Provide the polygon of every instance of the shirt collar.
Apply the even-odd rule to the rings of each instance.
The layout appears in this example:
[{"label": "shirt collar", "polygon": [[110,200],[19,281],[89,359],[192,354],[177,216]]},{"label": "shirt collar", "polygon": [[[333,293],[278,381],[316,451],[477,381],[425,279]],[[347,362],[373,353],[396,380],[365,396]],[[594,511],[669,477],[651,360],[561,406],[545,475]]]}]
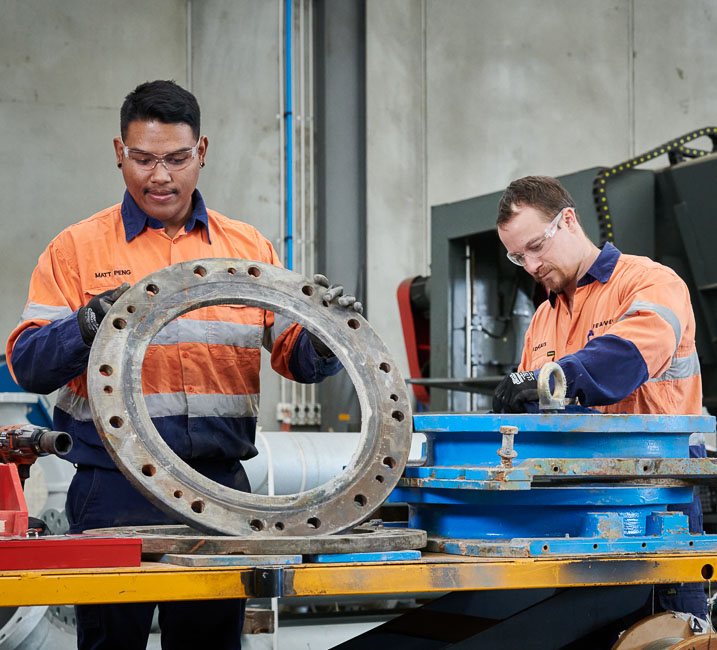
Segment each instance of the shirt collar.
[{"label": "shirt collar", "polygon": [[[597,258],[585,274],[577,283],[577,287],[585,286],[597,281],[604,284],[608,282],[614,270],[621,253],[613,244],[607,242],[601,246],[601,251]],[[551,291],[549,295],[549,300],[552,307],[555,307],[557,295]]]},{"label": "shirt collar", "polygon": [[[128,190],[126,189],[121,207],[121,212],[127,243],[132,240],[141,233],[145,226],[154,229],[160,229],[164,227],[162,222],[149,216],[138,206]],[[192,212],[184,228],[186,232],[191,232],[197,224],[201,224],[205,229],[209,243],[211,244],[207,212],[203,198],[196,188],[192,195]]]}]

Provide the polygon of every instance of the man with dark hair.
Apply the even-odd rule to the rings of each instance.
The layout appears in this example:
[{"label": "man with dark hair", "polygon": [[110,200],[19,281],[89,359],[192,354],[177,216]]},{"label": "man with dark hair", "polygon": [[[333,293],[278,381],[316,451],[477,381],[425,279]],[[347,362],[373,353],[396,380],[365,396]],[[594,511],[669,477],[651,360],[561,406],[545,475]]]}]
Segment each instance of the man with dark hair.
[{"label": "man with dark hair", "polygon": [[[118,297],[133,283],[168,265],[193,259],[231,257],[280,264],[273,246],[255,228],[207,209],[196,185],[207,156],[208,138],[200,135],[200,109],[193,95],[169,80],[143,83],[127,96],[121,110],[121,137],[114,138],[115,157],[127,187],[122,202],[62,231],[41,255],[31,281],[29,299],[22,318],[7,342],[7,361],[17,382],[29,392],[46,393],[59,389],[54,415],[54,428],[71,433],[75,445],[66,458],[78,468],[68,492],[66,510],[72,534],[97,527],[177,523],[145,499],[118,470],[104,448],[93,423],[88,402],[86,367],[91,345],[102,320]],[[257,455],[254,439],[259,403],[259,373],[262,344],[270,350],[272,367],[283,376],[301,382],[318,382],[342,368],[327,348],[298,325],[257,307],[216,305],[195,310],[169,323],[152,341],[146,353],[142,374],[143,391],[151,420],[171,449],[194,469],[223,485],[248,492],[250,485],[240,461]],[[239,649],[245,601],[232,599],[194,602],[160,603],[159,614],[163,648]],[[77,606],[78,648],[135,650],[146,647],[155,603]],[[337,287],[328,287],[325,298],[361,312],[361,305]]]},{"label": "man with dark hair", "polygon": [[[517,413],[526,411],[529,403],[537,401],[537,375],[543,364],[555,361],[565,373],[568,398],[577,398],[580,405],[606,413],[698,415],[702,413],[702,391],[700,367],[695,344],[695,321],[688,288],[673,270],[644,257],[623,254],[609,242],[599,249],[586,235],[578,219],[574,200],[557,179],[532,175],[510,183],[498,205],[497,232],[511,262],[522,267],[548,291],[548,299],[539,306],[529,326],[518,371],[505,377],[495,390],[492,409],[496,412]],[[701,585],[687,585],[676,594],[664,585],[658,591],[663,608],[689,612],[706,619],[706,603]],[[698,497],[688,509],[691,532],[702,533],[702,514]],[[705,457],[704,443],[690,446],[691,457]]]}]

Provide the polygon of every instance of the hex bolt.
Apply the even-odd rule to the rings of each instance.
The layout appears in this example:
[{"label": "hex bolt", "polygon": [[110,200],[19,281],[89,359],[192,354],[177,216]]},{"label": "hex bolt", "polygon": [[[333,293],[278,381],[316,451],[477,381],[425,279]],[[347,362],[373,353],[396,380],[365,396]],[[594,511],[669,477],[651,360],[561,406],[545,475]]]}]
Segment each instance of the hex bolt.
[{"label": "hex bolt", "polygon": [[517,426],[505,425],[500,427],[500,432],[502,435],[502,447],[497,452],[501,458],[501,462],[504,467],[508,468],[512,467],[512,459],[518,455],[514,448],[514,437],[518,432]]}]

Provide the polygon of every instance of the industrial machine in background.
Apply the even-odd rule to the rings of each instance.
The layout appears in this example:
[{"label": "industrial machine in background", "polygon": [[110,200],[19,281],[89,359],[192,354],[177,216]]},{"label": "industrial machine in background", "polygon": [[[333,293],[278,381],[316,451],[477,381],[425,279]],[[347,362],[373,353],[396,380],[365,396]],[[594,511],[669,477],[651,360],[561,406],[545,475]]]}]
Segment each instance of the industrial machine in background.
[{"label": "industrial machine in background", "polygon": [[[412,382],[419,407],[433,411],[463,412],[489,409],[493,387],[506,373],[514,371],[520,360],[524,335],[537,305],[547,296],[524,270],[508,262],[494,224],[501,192],[432,207],[431,276],[405,280],[398,293]],[[717,407],[717,267],[713,263],[714,246],[717,241],[717,220],[713,215],[717,201],[716,127],[701,128],[613,167],[589,169],[558,177],[576,201],[578,213],[587,235],[596,243],[611,241],[624,253],[647,256],[675,270],[689,287],[696,319],[698,352],[703,376],[704,405],[709,408]],[[638,169],[643,164],[666,158],[667,166],[657,169]],[[712,149],[691,148],[706,141]]]}]

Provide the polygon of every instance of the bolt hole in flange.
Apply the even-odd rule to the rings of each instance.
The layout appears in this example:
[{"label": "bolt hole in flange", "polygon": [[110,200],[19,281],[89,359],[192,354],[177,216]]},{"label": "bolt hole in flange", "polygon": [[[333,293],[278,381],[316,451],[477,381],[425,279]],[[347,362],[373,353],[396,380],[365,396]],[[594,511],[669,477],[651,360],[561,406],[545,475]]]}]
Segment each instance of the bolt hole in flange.
[{"label": "bolt hole in flange", "polygon": [[[152,503],[193,527],[206,532],[233,535],[320,535],[342,532],[364,521],[389,495],[400,478],[410,450],[412,417],[406,388],[390,354],[366,320],[348,308],[332,303],[329,309],[322,309],[320,297],[322,287],[299,275],[273,265],[255,261],[220,258],[196,260],[167,267],[139,281],[117,300],[100,326],[89,356],[88,390],[93,419],[106,447],[122,472]],[[214,305],[239,305],[267,310],[288,323],[297,322],[326,342],[344,366],[356,390],[361,410],[361,436],[357,450],[341,472],[320,486],[293,495],[277,494],[271,496],[238,492],[210,480],[176,457],[155,429],[142,390],[141,372],[145,353],[155,336],[168,324],[189,312]],[[157,469],[151,481],[143,468],[149,465]],[[126,323],[120,330],[112,323],[121,317]]]},{"label": "bolt hole in flange", "polygon": [[714,567],[710,564],[705,564],[701,570],[701,574],[704,580],[711,580],[714,574]]}]

